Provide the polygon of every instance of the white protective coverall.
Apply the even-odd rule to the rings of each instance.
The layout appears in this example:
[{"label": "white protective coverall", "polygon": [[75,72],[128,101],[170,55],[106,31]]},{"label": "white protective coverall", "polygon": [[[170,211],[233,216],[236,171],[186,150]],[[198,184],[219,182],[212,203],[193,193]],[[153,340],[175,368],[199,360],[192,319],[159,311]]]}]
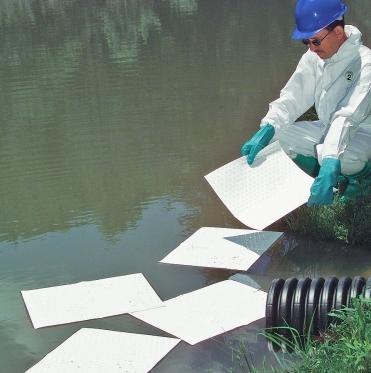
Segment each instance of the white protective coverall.
[{"label": "white protective coverall", "polygon": [[[261,120],[261,125],[269,123],[275,127],[275,135],[272,141],[278,139],[283,149],[292,159],[298,154],[316,157],[321,165],[323,157],[329,157],[339,159],[341,163],[341,173],[347,175],[353,175],[362,170],[367,161],[371,159],[371,49],[361,44],[361,32],[355,27],[348,25],[344,27],[348,38],[331,58],[324,60],[309,50],[302,56],[294,73],[282,90],[278,99],[270,103],[268,114]],[[319,121],[311,121],[295,122],[295,120],[308,110],[314,103]]]}]

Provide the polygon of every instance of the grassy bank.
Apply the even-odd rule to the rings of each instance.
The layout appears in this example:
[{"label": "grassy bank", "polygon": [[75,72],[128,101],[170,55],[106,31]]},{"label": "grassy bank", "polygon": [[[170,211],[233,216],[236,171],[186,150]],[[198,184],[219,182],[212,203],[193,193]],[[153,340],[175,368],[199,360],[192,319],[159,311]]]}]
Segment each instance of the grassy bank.
[{"label": "grassy bank", "polygon": [[335,241],[342,241],[352,245],[367,245],[371,244],[371,231],[370,227],[371,217],[371,199],[360,199],[354,202],[343,203],[337,195],[333,204],[334,205],[313,207],[309,208],[305,205],[297,209],[284,218],[286,225],[290,231],[297,234],[309,236],[320,240]]},{"label": "grassy bank", "polygon": [[285,342],[291,353],[273,352],[277,363],[273,364],[263,363],[260,367],[256,367],[246,348],[234,351],[235,360],[238,364],[229,370],[229,373],[246,372],[273,372],[316,373],[371,372],[371,300],[358,299],[353,302],[352,307],[330,313],[337,322],[331,325],[323,336],[315,339],[308,336],[301,339],[296,331],[291,329],[292,337],[290,341],[275,337],[271,337],[269,333],[264,332],[268,339],[277,341],[280,343]]}]

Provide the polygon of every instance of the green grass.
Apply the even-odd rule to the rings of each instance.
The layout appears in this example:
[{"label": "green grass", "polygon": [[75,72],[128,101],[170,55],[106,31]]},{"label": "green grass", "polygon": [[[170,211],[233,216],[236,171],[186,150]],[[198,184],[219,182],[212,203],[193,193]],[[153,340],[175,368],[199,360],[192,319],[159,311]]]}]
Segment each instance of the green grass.
[{"label": "green grass", "polygon": [[329,373],[350,372],[371,372],[371,300],[361,300],[359,299],[354,302],[354,307],[335,311],[330,314],[340,323],[331,325],[326,333],[319,339],[306,338],[303,345],[296,340],[290,347],[294,350],[295,361],[289,371],[297,373],[321,373],[325,372]]},{"label": "green grass", "polygon": [[371,299],[356,299],[350,308],[334,311],[330,314],[336,322],[330,325],[326,333],[319,338],[314,338],[310,336],[300,336],[296,330],[288,327],[291,335],[288,339],[268,331],[263,332],[267,339],[279,345],[284,344],[290,353],[273,352],[276,360],[276,364],[269,364],[265,362],[259,367],[255,366],[251,357],[248,353],[246,346],[240,346],[239,350],[234,350],[235,360],[238,364],[229,370],[228,373],[247,372],[281,372],[304,373],[336,373],[371,372]]},{"label": "green grass", "polygon": [[334,204],[327,206],[317,206],[309,208],[305,205],[295,210],[284,218],[290,232],[311,237],[325,241],[342,241],[352,245],[367,245],[371,244],[371,231],[370,227],[371,217],[371,199],[360,199],[354,202],[343,203],[337,195],[335,195]]}]

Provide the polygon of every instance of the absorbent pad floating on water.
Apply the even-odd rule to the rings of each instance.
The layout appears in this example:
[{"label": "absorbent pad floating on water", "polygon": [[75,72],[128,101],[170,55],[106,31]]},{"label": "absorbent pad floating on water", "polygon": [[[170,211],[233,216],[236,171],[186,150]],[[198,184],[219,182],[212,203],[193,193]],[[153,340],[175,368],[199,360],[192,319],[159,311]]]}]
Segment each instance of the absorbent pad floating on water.
[{"label": "absorbent pad floating on water", "polygon": [[215,336],[231,330],[240,326],[249,324],[265,316],[266,293],[241,283],[229,280],[220,282],[186,294],[171,299],[164,302],[165,306],[160,308],[132,313],[131,315],[145,322],[181,339],[192,345]]},{"label": "absorbent pad floating on water", "polygon": [[204,227],[198,230],[164,258],[160,261],[164,263],[186,265],[228,269],[235,270],[248,270],[256,261],[282,234],[281,232],[258,231],[254,230],[238,229],[208,227]]},{"label": "absorbent pad floating on water", "polygon": [[306,202],[310,195],[310,188],[314,179],[301,170],[287,155],[276,141],[265,148],[258,154],[252,166],[247,164],[246,157],[242,157],[231,162],[206,175],[205,178],[225,205],[237,219],[250,228],[261,230],[278,220]]},{"label": "absorbent pad floating on water", "polygon": [[161,300],[145,278],[141,273],[109,278],[72,284],[33,290],[21,291],[25,303],[34,328],[37,328],[74,322],[117,315],[162,306],[163,304]]},{"label": "absorbent pad floating on water", "polygon": [[172,349],[179,343],[179,339],[104,330],[83,328],[78,331],[47,355],[39,362],[25,373],[139,373],[145,373],[149,371]]}]

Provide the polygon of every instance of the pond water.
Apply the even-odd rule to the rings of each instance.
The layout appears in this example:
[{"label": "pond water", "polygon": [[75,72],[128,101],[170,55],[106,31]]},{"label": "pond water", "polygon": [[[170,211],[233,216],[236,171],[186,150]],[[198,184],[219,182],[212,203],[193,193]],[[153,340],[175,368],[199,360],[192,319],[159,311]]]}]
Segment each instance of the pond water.
[{"label": "pond water", "polygon": [[[36,330],[32,328],[20,295],[22,290],[143,272],[163,300],[232,277],[242,281],[253,281],[266,290],[274,277],[330,275],[371,276],[371,250],[309,241],[286,234],[282,243],[268,256],[263,256],[247,276],[228,271],[158,264],[159,260],[201,226],[244,228],[224,207],[203,178],[207,173],[238,157],[241,144],[257,129],[259,121],[293,70],[305,46],[290,40],[293,21],[294,1],[226,0],[62,0],[3,0],[0,5],[0,76],[1,80],[0,115],[0,349],[1,372],[24,372],[82,326],[160,335],[164,333],[128,316],[121,316]],[[153,372],[226,372],[233,364],[228,344],[245,336],[249,353],[257,364],[267,356],[264,342],[254,329],[264,324],[260,321],[192,347],[182,342],[155,368]],[[362,29],[366,45],[371,45],[370,0],[360,0],[353,4],[346,20]]]}]

